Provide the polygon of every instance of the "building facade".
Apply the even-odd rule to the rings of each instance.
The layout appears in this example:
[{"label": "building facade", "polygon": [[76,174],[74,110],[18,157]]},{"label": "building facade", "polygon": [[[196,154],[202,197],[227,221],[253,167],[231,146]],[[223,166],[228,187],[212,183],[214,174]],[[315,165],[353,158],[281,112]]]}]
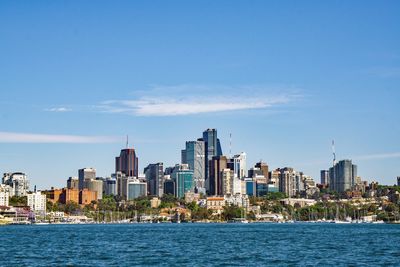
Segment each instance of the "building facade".
[{"label": "building facade", "polygon": [[69,177],[67,181],[67,188],[70,189],[79,189],[79,178],[77,177]]},{"label": "building facade", "polygon": [[85,186],[85,182],[88,181],[93,180],[91,179],[96,179],[96,170],[93,168],[82,168],[84,169],[79,169],[78,172],[79,186],[79,190],[86,188]]},{"label": "building facade", "polygon": [[227,164],[228,160],[226,156],[214,156],[210,162],[209,169],[209,176],[208,180],[209,188],[208,194],[214,196],[223,195],[222,182],[222,172],[223,170],[228,168]]},{"label": "building facade", "polygon": [[138,177],[138,157],[137,157],[135,149],[131,148],[126,148],[128,149],[122,149],[119,157],[116,157],[116,161],[115,172],[120,172],[124,173],[127,177]]},{"label": "building facade", "polygon": [[2,181],[3,184],[10,186],[10,197],[17,196],[26,196],[29,189],[29,182],[26,174],[21,172],[17,172],[13,173],[4,173]]},{"label": "building facade", "polygon": [[143,182],[137,179],[132,179],[128,181],[127,186],[127,200],[133,200],[139,197],[146,196],[147,194],[147,183],[145,182]]},{"label": "building facade", "polygon": [[175,196],[178,198],[182,198],[184,197],[186,192],[193,192],[194,190],[193,171],[189,169],[189,168],[188,164],[177,164],[174,169],[170,177],[174,180],[175,184]]},{"label": "building facade", "polygon": [[147,182],[148,188],[147,186],[148,192],[148,194],[151,195],[160,197],[163,195],[164,191],[164,180],[163,182],[164,176],[163,163],[157,163],[153,164],[149,164],[144,170],[145,178]]},{"label": "building facade", "polygon": [[196,192],[206,193],[205,177],[206,179],[205,160],[206,154],[205,147],[205,142],[201,139],[195,141],[186,141],[185,148],[182,152],[182,161],[181,159],[182,164],[189,164],[189,169],[193,171],[193,178]]},{"label": "building facade", "polygon": [[352,164],[352,160],[341,160],[333,167],[329,169],[330,180],[329,185],[331,190],[336,191],[340,193],[342,193],[352,189],[355,184],[356,179],[357,175],[357,165]]},{"label": "building facade", "polygon": [[29,193],[27,195],[27,204],[30,208],[30,209],[36,213],[44,214],[45,216],[46,212],[46,206],[47,202],[46,199],[46,195],[39,191],[31,193]]}]

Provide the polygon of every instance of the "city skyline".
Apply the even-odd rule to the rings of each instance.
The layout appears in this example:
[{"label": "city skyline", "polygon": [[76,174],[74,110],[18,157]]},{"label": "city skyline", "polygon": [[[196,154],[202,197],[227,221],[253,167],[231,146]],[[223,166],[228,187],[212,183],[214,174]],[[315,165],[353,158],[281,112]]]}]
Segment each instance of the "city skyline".
[{"label": "city skyline", "polygon": [[228,155],[230,139],[232,133],[232,154],[246,152],[249,167],[262,159],[273,169],[280,167],[292,167],[303,171],[319,182],[320,171],[332,167],[331,140],[335,140],[338,160],[351,158],[358,167],[358,174],[365,180],[375,180],[384,184],[394,184],[399,175],[400,147],[398,118],[400,114],[398,109],[400,69],[400,32],[399,3],[388,0],[384,6],[370,1],[336,4],[315,2],[282,4],[260,1],[230,5],[226,2],[206,3],[159,2],[156,10],[150,4],[125,2],[120,6],[100,1],[95,4],[75,2],[46,4],[20,1],[0,3],[1,42],[0,115],[0,172],[25,172],[34,188],[63,187],[68,176],[78,176],[78,168],[95,167],[99,176],[108,176],[115,171],[115,157],[124,146],[127,133],[139,159],[139,173],[150,163],[163,162],[165,168],[181,162],[181,151],[187,141],[195,141],[206,128],[217,128],[224,155]]}]

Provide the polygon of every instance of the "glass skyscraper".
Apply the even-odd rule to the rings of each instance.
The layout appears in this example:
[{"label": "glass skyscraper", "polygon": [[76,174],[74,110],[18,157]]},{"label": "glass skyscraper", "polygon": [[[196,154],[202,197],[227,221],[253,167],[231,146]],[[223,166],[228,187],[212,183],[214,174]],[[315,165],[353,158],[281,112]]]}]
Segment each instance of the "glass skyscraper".
[{"label": "glass skyscraper", "polygon": [[201,139],[197,141],[187,141],[186,146],[184,150],[182,150],[182,164],[189,164],[189,169],[193,171],[193,178],[194,182],[195,190],[202,193],[205,193],[205,142]]}]

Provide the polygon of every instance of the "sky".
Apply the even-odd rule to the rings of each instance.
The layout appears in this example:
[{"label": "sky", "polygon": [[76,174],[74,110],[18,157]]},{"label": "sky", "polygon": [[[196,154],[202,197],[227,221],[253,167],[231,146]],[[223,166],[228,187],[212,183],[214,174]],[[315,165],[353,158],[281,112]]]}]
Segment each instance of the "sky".
[{"label": "sky", "polygon": [[42,189],[65,186],[68,176],[77,176],[79,168],[95,167],[99,176],[109,176],[114,170],[115,158],[126,144],[126,134],[130,144],[138,151],[140,172],[148,163],[163,162],[166,167],[180,162],[180,152],[186,141],[199,139],[206,128],[217,128],[224,154],[229,154],[229,135],[232,134],[232,154],[246,151],[248,168],[260,160],[267,162],[272,169],[289,166],[310,175],[319,182],[319,172],[332,166],[331,140],[335,140],[337,160],[350,158],[358,167],[358,174],[365,180],[393,185],[400,174],[400,1],[215,1],[0,1],[0,172],[26,172],[32,185]]}]

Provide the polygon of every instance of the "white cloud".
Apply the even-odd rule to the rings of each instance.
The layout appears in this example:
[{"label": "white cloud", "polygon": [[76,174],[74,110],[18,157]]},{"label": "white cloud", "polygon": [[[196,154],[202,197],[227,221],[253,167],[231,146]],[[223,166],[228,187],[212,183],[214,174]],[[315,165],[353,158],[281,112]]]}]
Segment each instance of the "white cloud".
[{"label": "white cloud", "polygon": [[289,91],[281,88],[275,89],[274,92],[265,88],[256,86],[231,87],[217,86],[185,85],[179,86],[155,86],[150,90],[146,91],[140,91],[141,95],[131,100],[114,100],[102,102],[99,107],[103,112],[114,113],[123,113],[138,116],[176,116],[233,111],[259,109],[265,109],[281,105],[287,104],[303,96],[293,93],[281,93]]},{"label": "white cloud", "polygon": [[51,108],[45,109],[45,111],[54,112],[67,112],[72,111],[72,109],[64,107],[53,107],[55,108]]},{"label": "white cloud", "polygon": [[61,135],[39,134],[27,133],[5,132],[0,132],[0,143],[110,143],[117,142],[121,141],[121,138],[114,137],[108,136],[92,136],[70,135]]}]

